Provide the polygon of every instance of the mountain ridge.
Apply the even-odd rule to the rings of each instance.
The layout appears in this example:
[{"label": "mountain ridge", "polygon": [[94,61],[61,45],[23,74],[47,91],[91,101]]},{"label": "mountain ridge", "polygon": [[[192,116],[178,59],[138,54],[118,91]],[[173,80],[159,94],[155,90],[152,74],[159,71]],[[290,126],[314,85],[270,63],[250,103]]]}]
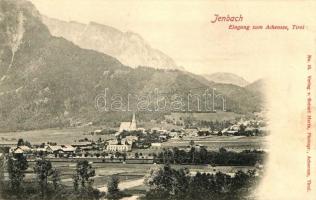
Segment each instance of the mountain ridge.
[{"label": "mountain ridge", "polygon": [[236,85],[242,87],[243,87],[249,84],[249,82],[247,81],[242,77],[232,73],[224,72],[216,72],[218,73],[209,74],[205,74],[203,75],[207,80],[219,83],[231,84]]},{"label": "mountain ridge", "polygon": [[73,42],[82,48],[95,50],[99,52],[107,54],[117,58],[121,62],[124,64],[134,68],[140,66],[144,66],[162,69],[178,69],[183,70],[183,68],[176,65],[175,61],[170,57],[161,51],[152,47],[137,33],[129,31],[123,32],[114,27],[94,22],[90,22],[86,24],[78,22],[68,22],[43,16],[42,18],[43,22],[49,29],[52,35],[65,38],[66,39]]},{"label": "mountain ridge", "polygon": [[[0,15],[4,16],[0,21],[0,77],[4,77],[0,83],[0,131],[15,131],[69,126],[69,121],[76,119],[102,124],[111,121],[115,122],[120,121],[127,112],[99,112],[95,106],[95,98],[99,95],[104,93],[105,88],[109,88],[109,95],[121,95],[126,102],[127,94],[145,95],[157,88],[169,98],[176,92],[181,95],[186,95],[192,91],[201,96],[206,88],[215,87],[217,91],[227,98],[227,109],[234,112],[244,113],[257,111],[260,107],[257,97],[251,92],[240,87],[227,84],[220,84],[208,81],[202,77],[179,70],[172,70],[156,69],[145,67],[132,68],[124,65],[112,56],[95,51],[84,49],[61,37],[52,36],[46,26],[42,23],[41,18],[33,5],[23,0],[0,0]],[[163,112],[152,113],[153,117],[163,117]]]}]

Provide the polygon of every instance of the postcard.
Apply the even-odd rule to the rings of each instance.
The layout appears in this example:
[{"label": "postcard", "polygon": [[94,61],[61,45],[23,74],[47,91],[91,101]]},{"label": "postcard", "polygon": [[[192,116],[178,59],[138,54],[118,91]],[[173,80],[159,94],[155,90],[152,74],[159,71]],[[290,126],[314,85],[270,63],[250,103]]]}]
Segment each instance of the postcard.
[{"label": "postcard", "polygon": [[315,130],[316,68],[316,1],[308,0],[299,1],[199,0],[31,0],[0,0],[0,200],[26,199],[65,200],[87,199],[156,200],[316,200],[316,134]]}]

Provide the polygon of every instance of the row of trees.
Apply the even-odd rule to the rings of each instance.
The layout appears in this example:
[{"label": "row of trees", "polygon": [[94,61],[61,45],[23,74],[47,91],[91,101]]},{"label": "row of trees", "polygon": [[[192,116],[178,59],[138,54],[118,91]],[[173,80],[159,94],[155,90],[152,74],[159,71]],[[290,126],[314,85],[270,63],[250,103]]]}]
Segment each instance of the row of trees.
[{"label": "row of trees", "polygon": [[258,163],[263,163],[266,154],[262,151],[255,151],[257,150],[251,151],[247,150],[240,152],[227,151],[225,148],[221,148],[218,152],[213,151],[209,151],[204,147],[193,147],[188,151],[181,149],[175,147],[171,149],[165,149],[161,152],[155,157],[155,162],[164,164],[168,163],[179,164],[207,164],[225,166],[253,166]]},{"label": "row of trees", "polygon": [[[58,169],[54,168],[51,162],[43,158],[39,160],[37,160],[32,170],[30,171],[30,167],[25,157],[21,154],[17,154],[13,156],[9,156],[6,160],[3,156],[0,161],[0,194],[1,199],[27,199],[31,200],[36,199],[47,199],[51,200],[68,199],[99,199],[107,195],[101,192],[93,187],[93,178],[95,175],[95,171],[90,163],[85,160],[77,163],[73,176],[73,187],[63,185],[61,181],[61,173]],[[108,184],[108,191],[107,198],[112,199],[117,199],[117,197],[124,196],[120,191],[118,187],[119,181],[118,177],[111,177],[111,178]],[[26,174],[36,175],[31,179],[25,179]],[[6,179],[5,174],[6,171],[8,175]]]},{"label": "row of trees", "polygon": [[234,124],[231,121],[227,120],[220,121],[216,120],[214,121],[210,121],[200,120],[202,121],[198,121],[197,125],[198,127],[209,128],[212,130],[210,131],[221,130],[222,130],[229,127]]},{"label": "row of trees", "polygon": [[145,181],[146,185],[150,188],[143,200],[149,200],[162,199],[169,200],[194,200],[238,200],[245,199],[245,197],[249,197],[250,193],[254,188],[259,180],[255,175],[255,171],[250,170],[246,173],[241,171],[237,172],[234,177],[219,172],[215,174],[199,173],[199,172],[194,176],[190,176],[189,170],[185,169],[176,170],[171,168],[168,164],[163,167],[156,167],[151,169],[149,174],[146,176]]}]

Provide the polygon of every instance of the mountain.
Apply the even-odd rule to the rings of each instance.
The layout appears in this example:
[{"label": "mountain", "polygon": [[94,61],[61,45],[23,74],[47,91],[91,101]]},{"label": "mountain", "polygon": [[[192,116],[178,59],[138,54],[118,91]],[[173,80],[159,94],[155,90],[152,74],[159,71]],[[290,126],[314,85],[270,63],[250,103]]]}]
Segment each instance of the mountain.
[{"label": "mountain", "polygon": [[264,99],[264,95],[266,84],[266,80],[264,79],[259,79],[251,83],[244,87],[247,90],[253,93],[258,97],[263,100]]},{"label": "mountain", "polygon": [[182,69],[181,67],[177,66],[174,60],[159,50],[153,48],[138,34],[131,32],[123,32],[115,28],[93,22],[85,24],[72,21],[68,22],[50,18],[43,16],[42,21],[49,29],[52,35],[59,37],[62,37],[85,49],[91,49],[115,57],[123,64],[134,68],[140,66],[144,66],[162,69]]},{"label": "mountain", "polygon": [[265,84],[265,80],[263,79],[259,79],[245,86],[246,89],[253,92],[256,92],[264,90]]},{"label": "mountain", "polygon": [[[124,65],[115,58],[105,54],[92,50],[83,49],[64,38],[52,36],[46,25],[42,23],[42,17],[36,9],[30,2],[23,0],[0,0],[0,131],[8,131],[25,130],[69,126],[71,121],[93,122],[97,124],[126,120],[130,115],[126,110],[126,102],[131,98],[130,108],[134,109],[141,97],[147,98],[148,94],[155,95],[155,89],[159,89],[159,94],[170,100],[176,94],[184,98],[191,94],[203,95],[206,89],[214,87],[218,93],[226,96],[227,110],[240,113],[254,112],[260,109],[258,97],[251,92],[243,88],[229,84],[221,84],[207,81],[205,78],[179,70],[166,70],[144,67],[132,68]],[[104,94],[107,90],[107,107],[118,107],[124,100],[124,104],[120,111],[102,112],[96,108],[96,99]],[[163,117],[164,113],[173,111],[170,109],[157,112],[152,110],[150,112],[152,118]],[[191,109],[196,110],[197,102],[193,100]],[[217,108],[220,109],[220,99],[216,99]],[[183,103],[183,107],[187,107],[188,103]],[[151,101],[150,107],[156,103]]]},{"label": "mountain", "polygon": [[215,73],[208,75],[203,75],[207,80],[219,83],[231,84],[236,85],[242,87],[243,87],[249,84],[250,83],[243,78],[237,75],[232,73],[228,73],[218,72],[219,73]]}]

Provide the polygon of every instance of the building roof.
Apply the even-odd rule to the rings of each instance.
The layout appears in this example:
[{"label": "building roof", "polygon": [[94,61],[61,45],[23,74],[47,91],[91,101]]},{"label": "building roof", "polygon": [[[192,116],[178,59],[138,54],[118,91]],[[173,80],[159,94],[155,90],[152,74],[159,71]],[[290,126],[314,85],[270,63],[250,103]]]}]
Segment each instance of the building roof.
[{"label": "building roof", "polygon": [[14,150],[14,153],[19,154],[25,153],[24,152],[22,149],[18,148]]},{"label": "building roof", "polygon": [[37,148],[36,151],[39,152],[46,152],[48,150],[45,148]]},{"label": "building roof", "polygon": [[97,130],[92,131],[95,133],[101,133],[103,131],[101,129],[97,129]]},{"label": "building roof", "polygon": [[109,140],[107,141],[109,145],[114,145],[118,144],[118,141],[115,139],[111,139],[113,140]]},{"label": "building roof", "polygon": [[137,136],[129,135],[130,136],[126,136],[125,138],[131,140],[138,140],[138,137]]},{"label": "building roof", "polygon": [[22,149],[24,151],[30,151],[32,149],[29,147],[24,145],[22,146],[18,146],[18,148]]},{"label": "building roof", "polygon": [[162,144],[160,143],[151,143],[151,146],[156,147],[161,147]]},{"label": "building roof", "polygon": [[59,145],[50,145],[46,148],[49,148],[53,151],[57,151],[62,149],[63,148]]},{"label": "building roof", "polygon": [[62,151],[67,152],[73,152],[77,149],[75,148],[70,145],[63,145],[62,147]]}]

